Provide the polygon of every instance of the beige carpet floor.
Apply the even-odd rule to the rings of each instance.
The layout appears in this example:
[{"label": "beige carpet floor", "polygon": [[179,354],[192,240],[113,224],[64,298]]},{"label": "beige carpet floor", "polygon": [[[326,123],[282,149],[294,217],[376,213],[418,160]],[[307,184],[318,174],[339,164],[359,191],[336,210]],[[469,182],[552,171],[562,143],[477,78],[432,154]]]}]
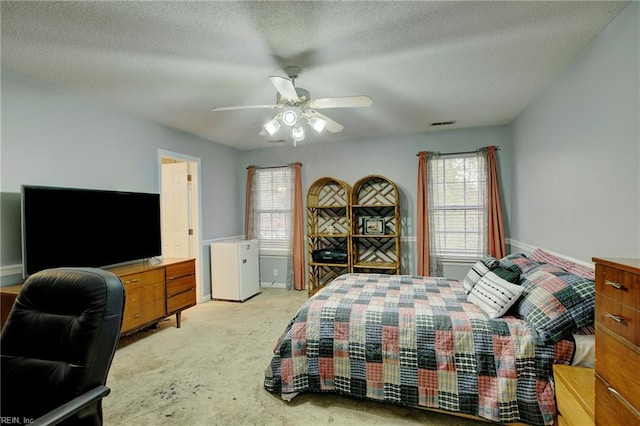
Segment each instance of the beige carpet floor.
[{"label": "beige carpet floor", "polygon": [[183,312],[181,329],[175,328],[175,316],[160,322],[156,328],[140,332],[121,338],[107,381],[112,393],[103,402],[105,426],[132,425],[144,426],[181,425],[316,425],[323,424],[346,425],[482,425],[486,423],[423,410],[329,394],[301,394],[288,403],[263,389],[264,372],[271,358],[273,346],[291,318],[306,299],[306,293],[269,288],[245,303],[218,301],[207,301]]}]

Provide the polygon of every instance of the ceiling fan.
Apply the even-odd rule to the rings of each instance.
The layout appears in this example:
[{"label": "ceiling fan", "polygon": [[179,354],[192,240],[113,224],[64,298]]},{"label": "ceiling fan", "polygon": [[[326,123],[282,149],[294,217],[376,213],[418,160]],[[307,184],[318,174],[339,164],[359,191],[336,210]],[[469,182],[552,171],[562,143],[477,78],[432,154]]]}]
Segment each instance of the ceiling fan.
[{"label": "ceiling fan", "polygon": [[259,134],[274,136],[283,124],[291,128],[291,135],[295,143],[304,139],[305,131],[302,124],[306,123],[319,134],[326,128],[329,132],[334,133],[342,131],[344,126],[316,110],[322,109],[360,107],[368,107],[372,105],[372,100],[366,95],[311,99],[310,94],[306,89],[295,87],[294,83],[301,70],[298,66],[290,66],[285,68],[288,78],[280,76],[268,76],[277,91],[276,103],[271,105],[256,105],[223,107],[211,108],[212,112],[245,109],[276,109],[280,110],[273,119],[265,123]]}]

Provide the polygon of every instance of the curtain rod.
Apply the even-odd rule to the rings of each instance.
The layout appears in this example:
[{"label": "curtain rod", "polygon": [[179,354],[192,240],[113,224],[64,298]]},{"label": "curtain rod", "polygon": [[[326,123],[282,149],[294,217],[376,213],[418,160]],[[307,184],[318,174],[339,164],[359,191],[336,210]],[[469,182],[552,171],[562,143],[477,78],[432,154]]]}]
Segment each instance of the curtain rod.
[{"label": "curtain rod", "polygon": [[[292,164],[296,164],[295,162],[289,164],[277,166],[270,166],[266,167],[254,166],[255,167],[258,169],[270,169],[287,167]],[[248,168],[252,166],[247,166],[246,169],[250,169]]]},{"label": "curtain rod", "polygon": [[[277,168],[288,167],[285,165],[281,165],[283,166],[273,166],[265,167],[255,166],[256,168],[261,169],[270,169]],[[246,169],[250,169],[248,168],[252,166],[247,166]]]},{"label": "curtain rod", "polygon": [[[441,156],[460,155],[467,154],[471,154],[479,152],[486,149],[488,147],[484,147],[476,150],[456,152],[444,153],[434,152]],[[501,149],[497,146],[495,146],[495,150],[498,151]],[[419,157],[419,153],[415,155]]]}]

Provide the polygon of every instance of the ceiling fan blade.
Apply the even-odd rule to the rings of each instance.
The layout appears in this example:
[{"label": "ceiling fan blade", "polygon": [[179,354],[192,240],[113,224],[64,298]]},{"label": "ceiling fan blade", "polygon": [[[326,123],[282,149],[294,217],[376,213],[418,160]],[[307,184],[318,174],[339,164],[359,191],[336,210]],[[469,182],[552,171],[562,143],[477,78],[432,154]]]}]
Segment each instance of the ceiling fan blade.
[{"label": "ceiling fan blade", "polygon": [[327,98],[313,99],[308,102],[309,107],[318,109],[329,108],[359,107],[367,107],[371,106],[373,102],[372,102],[371,98],[365,95],[360,96],[353,96],[339,97]]},{"label": "ceiling fan blade", "polygon": [[299,102],[299,98],[292,80],[284,77],[278,76],[270,76],[269,79],[280,94],[282,98],[290,101]]},{"label": "ceiling fan blade", "polygon": [[308,110],[303,113],[308,118],[316,117],[326,121],[326,128],[329,132],[333,133],[337,133],[343,130],[345,127],[325,115],[313,110]]},{"label": "ceiling fan blade", "polygon": [[245,109],[272,109],[280,107],[277,105],[251,105],[249,106],[241,106],[219,107],[215,107],[210,110],[215,112],[220,111],[236,110]]}]

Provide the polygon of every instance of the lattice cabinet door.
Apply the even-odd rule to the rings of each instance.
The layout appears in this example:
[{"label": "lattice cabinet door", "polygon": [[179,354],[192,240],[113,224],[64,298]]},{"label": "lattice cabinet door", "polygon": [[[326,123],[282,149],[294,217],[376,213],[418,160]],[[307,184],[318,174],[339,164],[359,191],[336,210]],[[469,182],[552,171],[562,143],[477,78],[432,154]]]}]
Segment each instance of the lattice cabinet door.
[{"label": "lattice cabinet door", "polygon": [[386,177],[379,175],[371,175],[362,178],[353,185],[351,199],[351,238],[352,272],[371,272],[393,274],[401,274],[399,193],[395,184]]},{"label": "lattice cabinet door", "polygon": [[306,215],[307,227],[306,243],[307,247],[308,287],[309,296],[314,294],[336,277],[350,271],[351,252],[350,235],[351,228],[349,202],[351,194],[351,188],[347,183],[331,177],[323,177],[312,183],[308,190]]}]

